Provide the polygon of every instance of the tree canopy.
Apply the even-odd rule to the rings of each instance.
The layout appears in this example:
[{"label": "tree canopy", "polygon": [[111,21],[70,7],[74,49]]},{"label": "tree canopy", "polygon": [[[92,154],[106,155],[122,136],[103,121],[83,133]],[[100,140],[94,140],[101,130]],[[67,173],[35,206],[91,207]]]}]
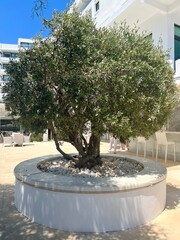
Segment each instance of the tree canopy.
[{"label": "tree canopy", "polygon": [[[173,78],[173,72],[167,60],[168,53],[163,51],[161,46],[154,46],[152,41],[147,38],[145,33],[139,33],[136,27],[132,29],[125,23],[109,28],[103,28],[97,29],[93,21],[86,16],[80,16],[74,9],[72,12],[59,13],[55,12],[51,20],[43,22],[49,30],[49,37],[42,39],[39,35],[34,42],[34,46],[30,49],[21,51],[18,61],[12,60],[7,70],[12,79],[4,86],[6,106],[14,115],[18,115],[24,127],[32,131],[41,132],[47,128],[51,129],[58,150],[67,158],[73,158],[63,152],[58,142],[63,139],[74,145],[81,157],[81,164],[99,157],[100,153],[100,137],[108,131],[123,142],[130,138],[141,135],[147,137],[162,127],[168,121],[175,103],[175,95],[176,89]],[[91,135],[89,143],[83,135],[89,125],[91,126]]]}]

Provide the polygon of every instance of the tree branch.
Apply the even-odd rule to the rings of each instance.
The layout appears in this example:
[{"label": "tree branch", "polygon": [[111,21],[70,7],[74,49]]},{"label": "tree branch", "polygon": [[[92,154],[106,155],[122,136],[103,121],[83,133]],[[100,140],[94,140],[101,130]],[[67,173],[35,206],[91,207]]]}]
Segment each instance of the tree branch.
[{"label": "tree branch", "polygon": [[65,153],[60,147],[56,132],[54,122],[51,122],[51,127],[53,138],[55,142],[56,148],[63,156],[65,159],[70,160],[74,160],[72,161],[76,160],[70,155]]}]

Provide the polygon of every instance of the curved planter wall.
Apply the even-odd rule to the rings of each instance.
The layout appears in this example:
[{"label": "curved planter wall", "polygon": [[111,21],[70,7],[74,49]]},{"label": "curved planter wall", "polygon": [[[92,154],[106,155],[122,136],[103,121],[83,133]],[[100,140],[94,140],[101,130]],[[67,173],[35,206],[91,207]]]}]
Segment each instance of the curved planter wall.
[{"label": "curved planter wall", "polygon": [[18,210],[34,221],[49,227],[67,231],[84,232],[99,232],[123,230],[137,226],[148,222],[160,214],[164,210],[166,199],[166,168],[157,163],[150,160],[141,160],[138,158],[133,158],[144,164],[144,170],[136,174],[128,177],[110,178],[92,178],[68,177],[41,172],[36,167],[39,161],[45,160],[45,157],[25,161],[16,166],[14,171],[16,179],[15,190],[15,204]]}]

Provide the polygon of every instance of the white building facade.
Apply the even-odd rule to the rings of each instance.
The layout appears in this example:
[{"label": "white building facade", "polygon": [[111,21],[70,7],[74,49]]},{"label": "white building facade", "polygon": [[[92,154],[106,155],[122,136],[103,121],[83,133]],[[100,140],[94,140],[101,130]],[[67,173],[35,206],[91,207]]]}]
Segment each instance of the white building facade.
[{"label": "white building facade", "polygon": [[4,124],[8,125],[11,121],[11,117],[7,115],[9,114],[8,113],[5,109],[5,105],[3,102],[3,95],[2,88],[6,81],[7,82],[9,79],[9,77],[6,72],[6,68],[8,65],[10,60],[13,59],[18,59],[18,53],[20,49],[27,49],[31,47],[33,43],[34,42],[30,39],[19,38],[17,44],[12,44],[0,43],[0,131],[4,129],[3,128]]},{"label": "white building facade", "polygon": [[7,67],[10,60],[13,59],[18,59],[18,54],[19,50],[24,48],[27,49],[31,47],[32,45],[32,40],[30,39],[19,38],[17,44],[8,44],[0,43],[0,103],[4,102],[3,101],[2,96],[3,95],[2,90],[2,86],[3,86],[5,82],[9,80],[9,77],[6,72],[6,67]]},{"label": "white building facade", "polygon": [[145,31],[149,35],[151,36],[155,44],[157,44],[161,37],[163,44],[163,48],[170,51],[169,60],[171,64],[175,71],[175,80],[179,85],[180,81],[180,0],[110,0],[75,0],[75,4],[80,14],[86,14],[90,15],[97,25],[97,27],[106,27],[114,25],[115,23],[117,24],[125,20],[128,25],[132,26],[137,25],[141,31]]},{"label": "white building facade", "polygon": [[18,56],[18,45],[16,44],[0,44],[0,102],[2,103],[2,86],[3,86],[5,82],[9,80],[9,77],[6,72],[6,67],[7,67],[10,60],[11,59],[16,59]]}]

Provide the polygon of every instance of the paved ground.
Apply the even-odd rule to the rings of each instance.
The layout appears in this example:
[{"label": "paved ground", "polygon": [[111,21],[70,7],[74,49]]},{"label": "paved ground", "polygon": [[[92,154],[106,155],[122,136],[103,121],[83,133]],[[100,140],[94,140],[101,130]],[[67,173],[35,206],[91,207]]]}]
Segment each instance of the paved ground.
[{"label": "paved ground", "polygon": [[[111,232],[98,234],[86,233],[88,234],[80,233],[73,233],[54,230],[32,222],[17,211],[14,205],[14,181],[13,168],[20,162],[35,157],[46,155],[51,155],[59,153],[56,150],[53,142],[44,142],[40,143],[32,143],[22,147],[4,147],[0,143],[0,240],[68,240],[106,240],[110,239],[115,240],[179,240],[180,238],[180,165],[180,161],[174,165],[172,161],[168,161],[167,166],[168,171],[167,184],[167,198],[166,209],[155,219],[151,222],[147,224],[131,230],[115,232]],[[75,149],[69,144],[65,143],[62,148],[70,153],[75,153]],[[108,147],[107,143],[101,143],[101,152],[107,153]],[[158,160],[161,162],[164,164],[164,160]],[[133,154],[129,153],[125,153],[128,154]]]}]

